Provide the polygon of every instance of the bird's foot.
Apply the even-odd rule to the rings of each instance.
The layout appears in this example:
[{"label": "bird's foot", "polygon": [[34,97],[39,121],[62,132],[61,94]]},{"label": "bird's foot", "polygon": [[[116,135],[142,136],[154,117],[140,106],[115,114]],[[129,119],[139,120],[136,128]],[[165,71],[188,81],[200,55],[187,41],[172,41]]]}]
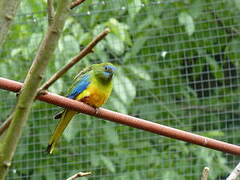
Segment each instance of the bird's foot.
[{"label": "bird's foot", "polygon": [[100,113],[100,109],[98,108],[94,108],[95,110],[95,115],[98,115]]},{"label": "bird's foot", "polygon": [[47,90],[39,90],[39,94],[37,95],[46,95],[48,93]]}]

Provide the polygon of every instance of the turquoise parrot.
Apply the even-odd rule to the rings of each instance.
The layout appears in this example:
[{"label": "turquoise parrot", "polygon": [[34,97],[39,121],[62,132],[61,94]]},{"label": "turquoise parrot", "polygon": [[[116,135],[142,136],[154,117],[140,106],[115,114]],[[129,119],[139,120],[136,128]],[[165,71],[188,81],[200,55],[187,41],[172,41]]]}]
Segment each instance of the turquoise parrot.
[{"label": "turquoise parrot", "polygon": [[[112,90],[112,79],[113,75],[117,68],[111,64],[107,62],[108,63],[94,64],[86,68],[82,71],[74,78],[74,82],[70,88],[69,88],[67,97],[73,99],[86,103],[95,108],[102,106],[106,102],[110,95]],[[77,112],[66,108],[55,116],[55,119],[60,119],[60,120],[53,133],[48,143],[47,150],[48,153],[52,154],[53,151],[56,144],[64,130],[66,128],[70,121]]]}]

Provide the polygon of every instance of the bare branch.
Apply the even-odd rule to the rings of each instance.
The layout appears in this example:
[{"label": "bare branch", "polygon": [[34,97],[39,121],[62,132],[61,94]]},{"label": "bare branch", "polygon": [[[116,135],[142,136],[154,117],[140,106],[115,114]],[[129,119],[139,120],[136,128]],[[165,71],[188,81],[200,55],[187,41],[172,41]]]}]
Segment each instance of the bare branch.
[{"label": "bare branch", "polygon": [[[165,136],[171,138],[199,145],[205,147],[233,154],[240,155],[240,146],[228,143],[199,135],[181,130],[156,123],[142,119],[120,113],[112,111],[102,108],[96,109],[88,105],[81,102],[64,97],[50,92],[47,92],[38,96],[37,95],[37,99],[52,104],[63,107],[63,108],[67,108],[86,114],[107,120],[113,122],[117,123],[122,124],[146,131]],[[15,92],[17,92],[22,88],[22,83],[21,83],[3,78],[0,78],[0,88]]]},{"label": "bare branch", "polygon": [[1,125],[0,128],[0,137],[2,135],[9,126],[11,122],[12,118],[12,114],[10,115],[9,116]]},{"label": "bare branch", "polygon": [[108,34],[110,30],[107,28],[93,39],[78,55],[71,59],[69,63],[67,64],[61,69],[57,72],[46,82],[41,86],[40,91],[48,89],[50,86],[64,74],[72,67],[83,58],[88,54],[92,52],[92,50],[96,45],[99,41],[100,41]]},{"label": "bare branch", "polygon": [[14,18],[18,8],[21,1],[19,0],[1,0],[0,5],[0,47],[2,46],[7,36],[8,30],[11,23],[13,19]]},{"label": "bare branch", "polygon": [[238,163],[238,164],[227,178],[226,180],[237,180],[237,177],[240,176],[240,163]]},{"label": "bare branch", "polygon": [[47,0],[47,6],[48,20],[48,24],[51,25],[53,20],[54,12],[53,0]]},{"label": "bare branch", "polygon": [[70,8],[71,9],[72,9],[78,6],[84,2],[86,0],[75,0],[75,1],[71,3]]},{"label": "bare branch", "polygon": [[76,178],[86,176],[91,175],[91,172],[81,172],[77,173],[65,180],[75,180]]},{"label": "bare branch", "polygon": [[207,180],[208,179],[209,169],[208,167],[204,167],[203,172],[202,170],[201,180]]}]

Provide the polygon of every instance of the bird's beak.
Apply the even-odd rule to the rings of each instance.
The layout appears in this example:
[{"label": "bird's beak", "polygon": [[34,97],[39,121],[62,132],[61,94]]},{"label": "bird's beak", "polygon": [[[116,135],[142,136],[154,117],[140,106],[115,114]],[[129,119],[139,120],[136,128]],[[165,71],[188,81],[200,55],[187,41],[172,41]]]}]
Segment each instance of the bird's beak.
[{"label": "bird's beak", "polygon": [[113,67],[111,68],[112,72],[114,72],[118,69],[115,67]]}]

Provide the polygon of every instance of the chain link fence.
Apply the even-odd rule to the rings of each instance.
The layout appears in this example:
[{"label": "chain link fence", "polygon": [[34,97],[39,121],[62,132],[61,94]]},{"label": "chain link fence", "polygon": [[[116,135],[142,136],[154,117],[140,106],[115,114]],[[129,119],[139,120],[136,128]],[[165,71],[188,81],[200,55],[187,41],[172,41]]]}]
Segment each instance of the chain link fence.
[{"label": "chain link fence", "polygon": [[[113,110],[151,121],[202,135],[235,144],[240,144],[240,88],[239,84],[240,62],[240,2],[236,0],[170,0],[166,1],[158,0],[114,0],[100,1],[86,0],[82,5],[72,10],[71,16],[67,21],[56,51],[51,61],[45,76],[45,81],[81,49],[86,46],[89,41],[106,27],[110,28],[111,33],[95,47],[94,53],[90,54],[51,87],[49,91],[63,95],[71,83],[73,78],[81,69],[90,64],[109,61],[117,66],[118,71],[114,79],[114,89],[111,97],[104,107]],[[152,180],[169,180],[173,179],[196,180],[200,178],[202,169],[207,165],[210,169],[209,180],[224,180],[239,161],[239,157],[172,139],[80,114],[76,116],[64,133],[53,155],[48,155],[45,151],[49,139],[58,121],[52,118],[59,108],[45,103],[36,101],[34,105],[7,179],[39,179],[44,180],[65,179],[78,172],[92,171],[92,175],[80,179],[131,180],[145,179]],[[23,1],[12,26],[6,43],[0,53],[0,66],[1,76],[6,78],[23,81],[47,26],[46,1]],[[16,103],[16,96],[12,93],[1,90],[0,95],[1,121],[3,122]]]}]

